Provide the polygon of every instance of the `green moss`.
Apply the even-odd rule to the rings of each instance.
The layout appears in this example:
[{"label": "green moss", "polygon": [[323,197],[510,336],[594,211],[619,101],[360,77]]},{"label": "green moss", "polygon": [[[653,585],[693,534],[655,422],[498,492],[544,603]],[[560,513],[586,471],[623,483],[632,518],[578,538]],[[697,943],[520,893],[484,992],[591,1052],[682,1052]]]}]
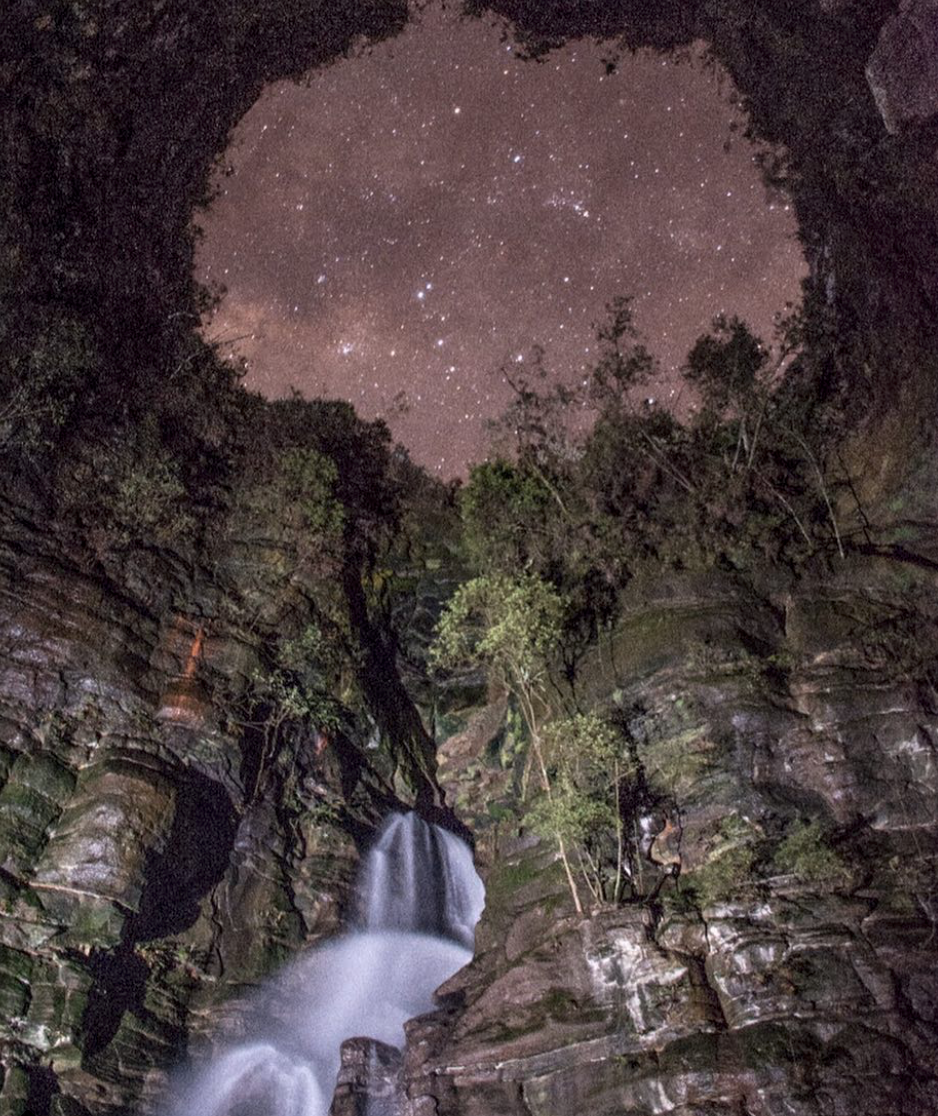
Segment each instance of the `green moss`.
[{"label": "green moss", "polygon": [[[44,907],[70,925],[63,939],[69,945],[92,946],[103,949],[117,944],[120,940],[126,916],[117,906],[102,899],[85,896],[76,906],[71,897],[58,892],[48,891],[42,893]],[[54,901],[58,898],[63,899],[61,905]]]},{"label": "green moss", "polygon": [[492,1027],[489,1033],[490,1042],[495,1045],[509,1042],[521,1037],[540,1031],[544,1025],[544,1020],[537,1018],[523,1024],[512,1027],[498,1020]]},{"label": "green moss", "polygon": [[496,897],[506,897],[516,892],[526,885],[536,880],[540,872],[531,861],[524,860],[517,863],[501,865],[489,877],[486,884],[486,894],[490,901]]},{"label": "green moss", "polygon": [[711,765],[711,754],[715,747],[697,724],[671,735],[653,740],[643,751],[643,758],[646,774],[653,787],[667,794],[682,796],[695,784],[705,777]]},{"label": "green moss", "polygon": [[517,909],[536,901],[545,912],[545,919],[552,917],[555,907],[561,903],[567,887],[562,867],[558,861],[551,861],[545,865],[536,858],[528,857],[516,863],[500,865],[493,870],[486,880],[486,909],[496,916],[507,915],[512,918]]},{"label": "green moss", "polygon": [[24,954],[4,946],[0,946],[0,1021],[6,1024],[17,1018],[25,1017],[30,1001],[30,992],[29,983],[32,977],[33,964],[31,958]]},{"label": "green moss", "polygon": [[808,822],[801,820],[795,822],[779,845],[773,857],[773,864],[780,872],[793,874],[803,881],[813,883],[848,883],[851,877],[850,867],[843,858],[831,845],[819,822],[815,820]]},{"label": "green moss", "polygon": [[5,1116],[29,1116],[27,1105],[27,1100],[29,1092],[29,1077],[25,1069],[21,1066],[13,1066],[6,1070],[0,1089],[0,1112]]},{"label": "green moss", "polygon": [[0,793],[0,846],[6,849],[23,870],[30,866],[35,855],[44,844],[49,827],[60,815],[63,801],[67,800],[74,783],[73,777],[50,755],[33,756],[22,754],[13,762],[8,780]]}]

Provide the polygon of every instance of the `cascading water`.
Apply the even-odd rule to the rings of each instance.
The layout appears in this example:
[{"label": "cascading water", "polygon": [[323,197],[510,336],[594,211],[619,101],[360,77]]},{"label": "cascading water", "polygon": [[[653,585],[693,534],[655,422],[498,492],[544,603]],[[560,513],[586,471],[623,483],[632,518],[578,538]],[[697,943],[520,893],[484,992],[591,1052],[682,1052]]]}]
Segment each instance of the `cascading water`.
[{"label": "cascading water", "polygon": [[391,816],[365,863],[359,889],[362,928],[317,949],[281,974],[262,998],[253,1041],[240,1044],[215,1058],[184,1090],[172,1116],[327,1116],[339,1067],[341,1042],[362,1035],[397,1047],[404,1044],[404,1021],[433,1008],[433,991],[471,959],[474,930],[484,904],[484,888],[474,868],[469,848],[457,837],[410,814]]}]

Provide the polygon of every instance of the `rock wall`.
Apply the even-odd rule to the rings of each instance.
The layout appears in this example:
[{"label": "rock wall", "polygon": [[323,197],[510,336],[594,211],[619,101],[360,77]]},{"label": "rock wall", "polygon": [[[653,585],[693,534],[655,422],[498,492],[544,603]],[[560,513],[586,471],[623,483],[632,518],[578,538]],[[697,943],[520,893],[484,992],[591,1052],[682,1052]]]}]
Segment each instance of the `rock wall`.
[{"label": "rock wall", "polygon": [[[645,838],[642,889],[654,899],[577,917],[554,848],[477,809],[478,844],[487,863],[487,901],[473,963],[441,989],[442,1009],[409,1025],[405,1069],[408,1111],[416,1116],[559,1116],[563,1113],[788,1116],[869,1113],[879,1116],[927,1116],[938,1111],[935,857],[938,852],[938,706],[933,688],[911,683],[909,667],[879,645],[883,600],[898,600],[907,575],[880,562],[856,561],[796,583],[780,577],[760,586],[715,573],[632,586],[614,635],[582,666],[581,706],[623,712],[649,792],[636,817]],[[502,803],[511,800],[497,706],[488,707],[442,749],[442,769],[453,793],[475,803],[471,788],[499,788]],[[777,851],[786,834],[809,818],[831,837],[812,832],[808,860],[779,865]]]},{"label": "rock wall", "polygon": [[169,556],[149,569],[144,600],[101,572],[71,565],[54,534],[9,504],[0,549],[0,1080],[0,1111],[6,1116],[124,1112],[145,1110],[165,1088],[166,1072],[190,1050],[205,1053],[207,1039],[238,1031],[242,998],[284,959],[337,927],[344,916],[360,843],[396,799],[350,739],[322,743],[299,734],[265,757],[256,736],[239,724],[236,695],[260,654],[264,631],[234,624],[218,614],[217,588],[202,573],[175,569]]}]

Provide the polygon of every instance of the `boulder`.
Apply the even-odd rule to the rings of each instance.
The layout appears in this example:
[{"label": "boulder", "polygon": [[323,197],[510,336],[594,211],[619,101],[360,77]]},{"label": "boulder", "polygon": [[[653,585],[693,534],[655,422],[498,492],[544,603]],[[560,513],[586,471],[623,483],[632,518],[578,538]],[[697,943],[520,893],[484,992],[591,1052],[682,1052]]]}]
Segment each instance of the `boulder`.
[{"label": "boulder", "polygon": [[923,124],[938,117],[938,0],[904,0],[899,11],[886,22],[866,68],[867,79],[887,130],[890,134],[897,134],[910,127]]}]

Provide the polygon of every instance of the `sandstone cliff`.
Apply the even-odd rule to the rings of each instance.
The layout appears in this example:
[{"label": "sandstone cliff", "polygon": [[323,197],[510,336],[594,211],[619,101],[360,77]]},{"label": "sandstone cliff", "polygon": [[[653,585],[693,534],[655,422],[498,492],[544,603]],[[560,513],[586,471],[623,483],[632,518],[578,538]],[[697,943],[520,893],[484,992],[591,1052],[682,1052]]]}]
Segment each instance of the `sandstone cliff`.
[{"label": "sandstone cliff", "polygon": [[[153,1110],[172,1064],[240,1027],[243,997],[285,957],[336,929],[348,914],[351,875],[378,818],[405,798],[445,821],[438,786],[475,836],[489,895],[474,962],[444,989],[440,1011],[412,1023],[402,1067],[388,1050],[370,1087],[364,1049],[347,1048],[338,1105],[350,1111],[371,1088],[386,1106],[414,1113],[627,1113],[917,1116],[938,1113],[936,926],[935,463],[934,432],[938,241],[933,3],[588,3],[497,3],[534,52],[585,33],[667,50],[703,38],[740,87],[756,135],[788,151],[772,174],[792,194],[810,263],[809,326],[827,391],[849,396],[854,428],[843,455],[876,528],[843,562],[644,576],[623,591],[617,621],[580,664],[576,700],[619,716],[643,785],[635,805],[647,901],[576,918],[552,851],[517,829],[520,732],[514,712],[470,677],[435,688],[421,671],[421,649],[447,587],[461,572],[433,555],[396,556],[396,609],[385,609],[360,552],[332,571],[278,530],[252,492],[254,459],[235,437],[247,406],[195,339],[191,216],[231,128],[266,83],[336,58],[359,36],[390,36],[407,20],[400,3],[108,3],[92,8],[25,0],[11,8],[0,46],[4,225],[0,269],[4,374],[15,387],[52,370],[66,387],[55,402],[63,438],[38,469],[3,444],[7,489],[0,513],[0,1114],[80,1116]],[[256,694],[293,640],[329,619],[364,649],[364,659],[332,663],[335,632],[303,646],[316,664],[319,724],[273,717],[272,691]],[[161,415],[160,448],[146,477],[127,470],[125,446],[150,448],[144,414]],[[343,508],[376,520],[364,474],[337,478]],[[435,773],[418,711],[441,743]],[[270,408],[271,428],[306,418]],[[144,490],[154,507],[127,506]]]}]

